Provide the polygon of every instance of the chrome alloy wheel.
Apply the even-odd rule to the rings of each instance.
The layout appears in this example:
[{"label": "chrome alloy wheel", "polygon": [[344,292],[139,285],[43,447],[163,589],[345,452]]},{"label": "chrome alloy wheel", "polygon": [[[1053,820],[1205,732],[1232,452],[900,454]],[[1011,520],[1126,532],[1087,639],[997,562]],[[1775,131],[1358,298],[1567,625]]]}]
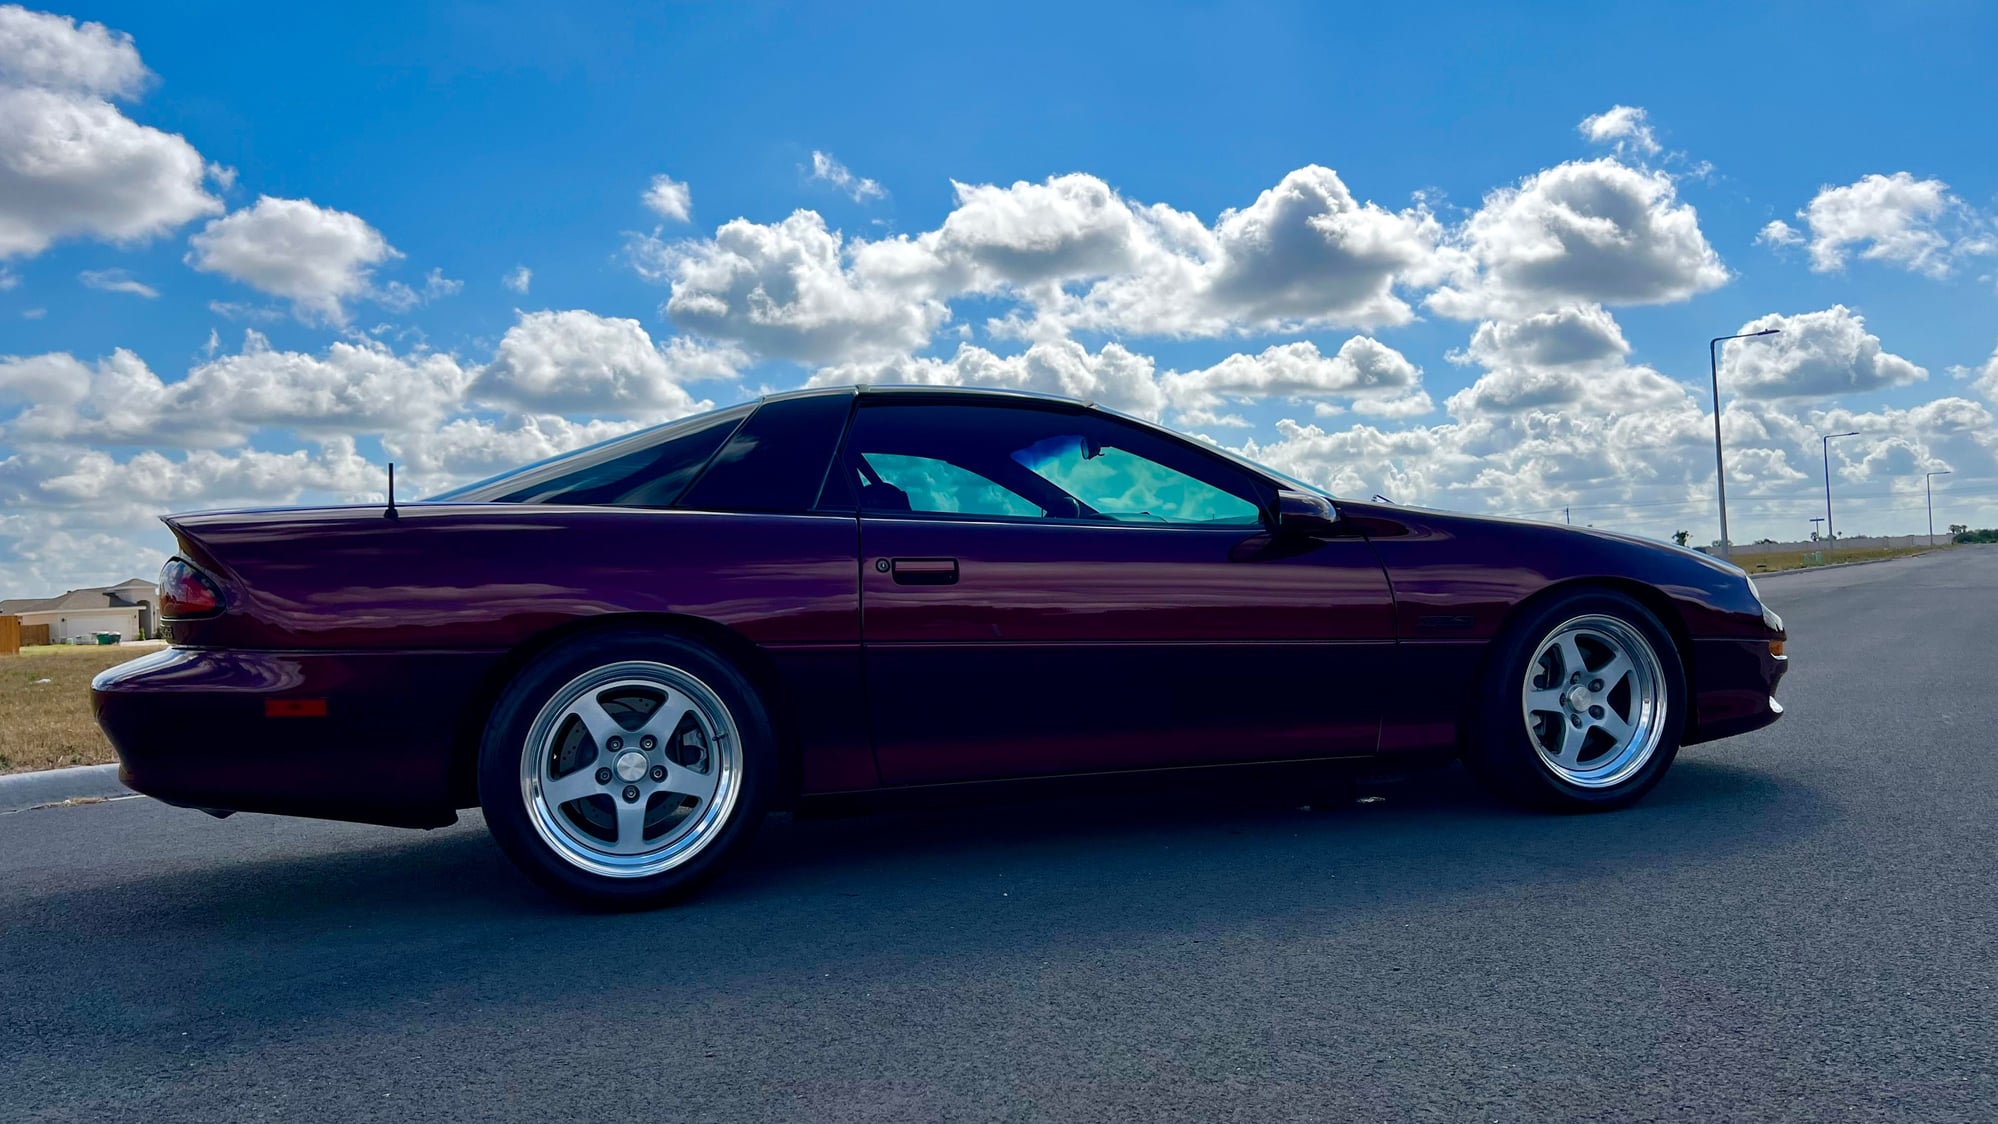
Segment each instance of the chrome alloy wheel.
[{"label": "chrome alloy wheel", "polygon": [[626,661],[596,668],[570,681],[551,697],[530,726],[520,759],[521,794],[536,832],[557,855],[582,870],[609,877],[636,878],[658,874],[687,862],[712,841],[728,821],[741,789],[740,736],[730,711],[713,689],[687,671],[656,662]]},{"label": "chrome alloy wheel", "polygon": [[1529,738],[1543,763],[1562,781],[1582,788],[1607,788],[1623,782],[1642,769],[1656,751],[1668,720],[1668,697],[1664,669],[1652,645],[1638,629],[1615,616],[1585,615],[1564,622],[1543,639],[1528,666],[1522,689],[1522,710]]}]

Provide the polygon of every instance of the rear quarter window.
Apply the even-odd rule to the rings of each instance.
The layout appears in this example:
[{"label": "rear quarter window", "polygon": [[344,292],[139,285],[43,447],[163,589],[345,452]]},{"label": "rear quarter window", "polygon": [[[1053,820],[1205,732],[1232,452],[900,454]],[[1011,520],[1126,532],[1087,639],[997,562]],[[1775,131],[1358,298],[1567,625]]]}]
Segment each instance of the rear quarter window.
[{"label": "rear quarter window", "polygon": [[671,507],[754,408],[746,405],[704,415],[586,449],[436,497],[432,501],[651,507]]},{"label": "rear quarter window", "polygon": [[677,505],[683,508],[718,511],[803,512],[814,507],[844,429],[854,396],[849,390],[767,401],[734,433]]}]

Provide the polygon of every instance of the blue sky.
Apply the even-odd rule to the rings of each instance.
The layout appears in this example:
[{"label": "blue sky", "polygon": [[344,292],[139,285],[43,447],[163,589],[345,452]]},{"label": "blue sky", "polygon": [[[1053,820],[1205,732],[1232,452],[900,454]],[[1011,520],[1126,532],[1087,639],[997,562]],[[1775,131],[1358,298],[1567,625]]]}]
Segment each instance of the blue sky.
[{"label": "blue sky", "polygon": [[0,144],[20,154],[63,136],[71,167],[0,164],[0,589],[23,595],[150,570],[166,547],[159,510],[362,498],[388,455],[436,487],[635,424],[815,378],[984,382],[1080,392],[1232,445],[1340,490],[1476,511],[1551,512],[1653,535],[1714,533],[1706,338],[1767,322],[1791,342],[1726,373],[1735,538],[1798,537],[1822,508],[1818,432],[1862,428],[1836,447],[1841,527],[1886,533],[1921,530],[1920,473],[1941,468],[1945,520],[1997,525],[1998,151],[1988,122],[1998,15],[1984,5],[1601,6],[1068,5],[1006,5],[347,5],[318,12],[214,5],[79,4],[0,17]]}]

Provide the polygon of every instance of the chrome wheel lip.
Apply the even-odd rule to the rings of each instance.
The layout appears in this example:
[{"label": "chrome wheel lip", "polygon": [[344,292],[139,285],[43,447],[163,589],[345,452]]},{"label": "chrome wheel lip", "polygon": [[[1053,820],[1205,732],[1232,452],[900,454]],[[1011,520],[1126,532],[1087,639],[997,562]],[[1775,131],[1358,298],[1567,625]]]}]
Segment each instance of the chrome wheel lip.
[{"label": "chrome wheel lip", "polygon": [[[592,874],[619,879],[647,878],[682,866],[711,844],[729,820],[740,794],[741,740],[733,715],[715,691],[690,671],[654,661],[622,661],[594,668],[570,680],[551,696],[531,723],[520,753],[521,796],[534,831],[553,853],[572,866]],[[624,684],[641,685],[662,691],[688,706],[707,740],[715,783],[712,795],[703,799],[655,847],[635,854],[616,854],[569,823],[544,792],[551,757],[569,709],[585,697]],[[599,760],[584,768],[612,767],[613,782],[604,790],[614,798],[626,783],[613,764],[621,756],[599,747]]]},{"label": "chrome wheel lip", "polygon": [[[1522,716],[1528,738],[1541,762],[1559,781],[1579,788],[1604,789],[1623,783],[1643,769],[1656,753],[1670,719],[1668,690],[1662,661],[1649,639],[1631,623],[1613,615],[1590,614],[1571,618],[1548,632],[1535,649],[1521,684]],[[1618,658],[1628,662],[1629,691],[1623,715],[1606,701],[1618,684],[1606,682],[1600,690],[1590,690],[1586,662],[1579,691],[1569,682],[1575,669],[1567,667],[1562,651],[1575,651],[1574,642],[1583,639],[1614,653],[1598,667],[1611,667]],[[1615,741],[1612,748],[1589,759],[1569,762],[1550,750],[1536,726],[1536,715],[1549,716],[1570,724],[1579,716],[1583,732],[1600,728]],[[1536,687],[1551,652],[1564,661],[1560,682]],[[1545,705],[1550,695],[1561,697],[1563,710]],[[1612,724],[1620,719],[1628,732],[1618,735]],[[1588,712],[1592,704],[1603,711],[1601,721]],[[1575,708],[1572,700],[1581,700],[1583,707]]]}]

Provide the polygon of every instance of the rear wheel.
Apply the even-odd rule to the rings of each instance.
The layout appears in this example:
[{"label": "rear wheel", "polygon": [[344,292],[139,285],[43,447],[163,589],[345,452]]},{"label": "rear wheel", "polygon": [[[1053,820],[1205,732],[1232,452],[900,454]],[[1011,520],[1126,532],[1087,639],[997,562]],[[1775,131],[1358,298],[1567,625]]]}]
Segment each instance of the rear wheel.
[{"label": "rear wheel", "polygon": [[1685,675],[1669,633],[1647,609],[1627,597],[1607,591],[1570,594],[1529,612],[1496,641],[1467,758],[1486,780],[1515,800],[1556,810],[1600,810],[1624,806],[1639,798],[1660,780],[1676,755],[1687,711]]},{"label": "rear wheel", "polygon": [[719,871],[743,846],[763,814],[775,756],[768,713],[742,674],[709,650],[679,638],[623,632],[588,636],[554,649],[530,663],[507,689],[487,726],[479,763],[479,791],[489,828],[506,854],[541,885],[563,896],[596,904],[639,906],[658,904],[692,889]]}]

